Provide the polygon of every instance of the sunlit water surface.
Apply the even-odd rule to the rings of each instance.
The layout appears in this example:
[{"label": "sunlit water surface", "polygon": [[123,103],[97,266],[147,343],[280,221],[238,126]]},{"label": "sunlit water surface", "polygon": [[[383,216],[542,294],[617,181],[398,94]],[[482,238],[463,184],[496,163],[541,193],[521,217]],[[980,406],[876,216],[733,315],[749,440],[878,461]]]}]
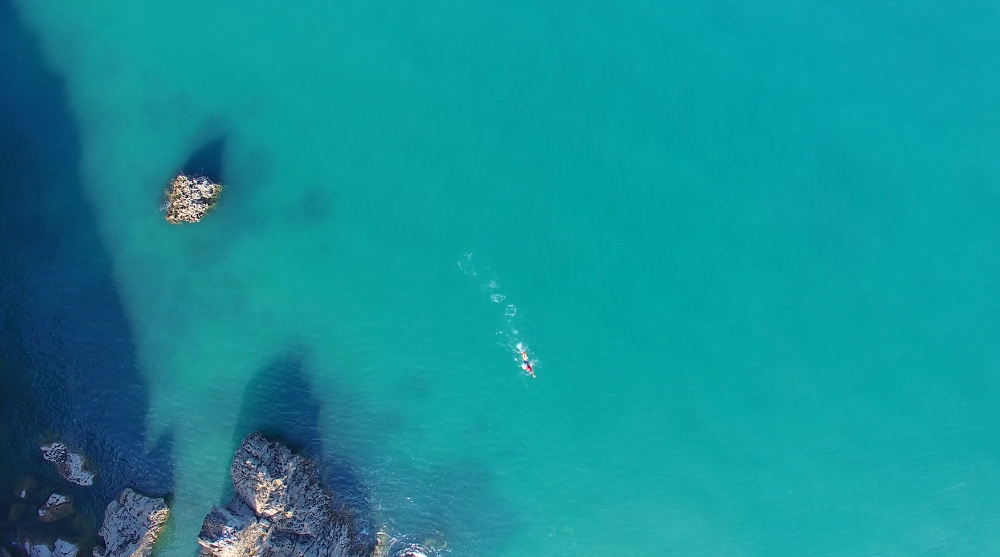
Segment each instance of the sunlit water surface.
[{"label": "sunlit water surface", "polygon": [[[135,360],[125,366],[145,398],[134,417],[91,421],[96,439],[120,425],[151,453],[158,439],[168,439],[172,522],[158,549],[160,557],[189,557],[207,509],[229,496],[228,462],[241,437],[257,427],[284,436],[320,460],[331,484],[392,535],[458,556],[753,555],[988,555],[1000,550],[1000,322],[998,205],[1000,125],[1000,11],[981,2],[699,3],[657,2],[203,2],[21,1],[13,3],[21,25],[38,40],[49,73],[61,80],[79,151],[71,170],[95,240],[120,322]],[[169,226],[158,211],[166,181],[198,151],[227,184],[220,208],[197,226]],[[116,372],[91,361],[66,373],[79,382]],[[519,368],[518,343],[534,358],[534,380]],[[128,401],[105,401],[114,417]]]}]

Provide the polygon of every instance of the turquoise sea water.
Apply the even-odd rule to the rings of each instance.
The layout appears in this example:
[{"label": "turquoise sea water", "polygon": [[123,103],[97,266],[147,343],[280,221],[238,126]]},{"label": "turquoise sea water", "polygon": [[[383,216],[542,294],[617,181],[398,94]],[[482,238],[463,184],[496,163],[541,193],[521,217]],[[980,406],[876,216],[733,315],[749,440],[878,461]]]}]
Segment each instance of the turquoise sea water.
[{"label": "turquoise sea water", "polygon": [[[233,449],[250,428],[263,427],[298,438],[336,472],[335,484],[400,539],[435,543],[453,556],[748,555],[990,555],[1000,551],[1000,231],[1000,40],[1000,7],[982,2],[509,2],[144,2],[19,2],[16,15],[36,37],[51,71],[61,77],[80,141],[79,175],[127,317],[148,399],[145,439],[172,436],[174,500],[171,527],[158,546],[160,557],[189,557],[207,509],[225,498]],[[165,183],[195,150],[217,140],[226,190],[219,209],[198,226],[168,226],[158,211]],[[537,360],[535,380],[520,371],[513,350],[521,342]]]}]

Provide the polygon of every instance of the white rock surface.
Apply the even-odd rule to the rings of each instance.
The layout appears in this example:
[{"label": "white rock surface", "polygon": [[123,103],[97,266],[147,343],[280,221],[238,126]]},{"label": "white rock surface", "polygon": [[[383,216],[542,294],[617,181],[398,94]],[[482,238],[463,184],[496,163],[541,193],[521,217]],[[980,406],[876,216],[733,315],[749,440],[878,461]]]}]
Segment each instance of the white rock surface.
[{"label": "white rock surface", "polygon": [[61,539],[57,539],[54,545],[54,548],[52,552],[53,557],[76,557],[79,551],[79,547],[72,543]]},{"label": "white rock surface", "polygon": [[23,545],[29,557],[53,557],[52,548],[44,543],[35,543],[29,540],[26,540]]},{"label": "white rock surface", "polygon": [[111,502],[106,509],[104,522],[98,534],[105,540],[105,547],[95,547],[92,554],[96,557],[148,557],[157,537],[167,520],[169,511],[164,499],[146,497],[130,489],[124,489],[116,501]]},{"label": "white rock surface", "polygon": [[271,523],[266,519],[258,519],[250,509],[239,498],[235,498],[225,507],[214,507],[204,521],[202,530],[197,541],[204,549],[203,553],[210,554],[219,557],[240,557],[255,554],[263,544],[270,530]]},{"label": "white rock surface", "polygon": [[65,479],[76,484],[86,486],[92,485],[94,478],[94,474],[85,469],[83,456],[76,453],[70,452],[66,445],[56,442],[40,446],[44,459],[55,464],[60,475]]}]

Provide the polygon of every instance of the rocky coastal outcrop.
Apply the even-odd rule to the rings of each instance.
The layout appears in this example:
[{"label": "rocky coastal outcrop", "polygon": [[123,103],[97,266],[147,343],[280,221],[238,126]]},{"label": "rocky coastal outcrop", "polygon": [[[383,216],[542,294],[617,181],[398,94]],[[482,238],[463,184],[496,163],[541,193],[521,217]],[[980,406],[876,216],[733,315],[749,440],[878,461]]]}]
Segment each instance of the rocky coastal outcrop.
[{"label": "rocky coastal outcrop", "polygon": [[311,461],[294,454],[283,444],[269,441],[259,433],[253,433],[243,441],[235,456],[231,469],[236,496],[224,507],[214,507],[205,520],[198,541],[203,548],[203,555],[209,557],[369,557],[375,552],[373,542],[364,538],[354,529],[351,510],[337,503],[335,495],[321,482]]},{"label": "rocky coastal outcrop", "polygon": [[[56,540],[54,544],[50,545],[46,543],[36,543],[27,539],[22,546],[29,557],[77,557],[79,550],[78,546],[61,538]],[[7,557],[9,557],[9,553],[6,553]]]},{"label": "rocky coastal outcrop", "polygon": [[203,176],[190,176],[181,173],[171,181],[170,188],[167,192],[166,220],[172,224],[179,224],[183,222],[195,223],[201,221],[208,212],[218,202],[222,188],[221,184],[216,183]]},{"label": "rocky coastal outcrop", "polygon": [[104,522],[98,534],[105,540],[105,547],[94,547],[93,557],[148,557],[155,541],[167,520],[169,511],[164,499],[147,497],[127,488],[119,496],[117,500],[110,503],[106,509]]},{"label": "rocky coastal outcrop", "polygon": [[76,557],[79,551],[79,547],[77,545],[58,538],[54,544],[53,557]]},{"label": "rocky coastal outcrop", "polygon": [[65,479],[71,482],[79,485],[88,486],[93,484],[94,477],[94,473],[85,469],[83,456],[69,451],[68,447],[62,443],[56,442],[40,446],[44,459],[55,464],[60,475]]},{"label": "rocky coastal outcrop", "polygon": [[45,522],[51,522],[60,520],[70,515],[74,512],[74,500],[71,496],[54,493],[48,497],[46,501],[38,510],[38,516],[40,521]]}]

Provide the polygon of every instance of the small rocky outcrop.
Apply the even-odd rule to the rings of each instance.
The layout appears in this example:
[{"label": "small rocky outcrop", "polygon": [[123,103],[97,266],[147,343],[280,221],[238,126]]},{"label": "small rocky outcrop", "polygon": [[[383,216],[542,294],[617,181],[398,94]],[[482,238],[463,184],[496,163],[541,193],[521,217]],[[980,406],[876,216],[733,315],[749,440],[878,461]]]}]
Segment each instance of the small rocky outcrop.
[{"label": "small rocky outcrop", "polygon": [[71,496],[63,495],[57,493],[53,493],[48,497],[46,501],[38,510],[38,516],[40,521],[45,522],[51,522],[60,520],[70,515],[74,512],[74,501]]},{"label": "small rocky outcrop", "polygon": [[253,433],[245,439],[236,453],[231,469],[236,496],[224,507],[215,507],[206,518],[198,540],[206,557],[370,557],[375,549],[372,542],[363,538],[353,527],[353,515],[349,509],[336,503],[336,496],[319,480],[312,462],[291,452],[289,448],[277,442],[270,442],[259,433]]},{"label": "small rocky outcrop", "polygon": [[93,484],[95,474],[85,469],[83,456],[76,453],[70,452],[66,445],[62,443],[56,442],[40,446],[44,459],[55,464],[60,475],[65,479],[78,485],[89,486]]},{"label": "small rocky outcrop", "polygon": [[61,539],[57,539],[54,545],[54,548],[52,553],[53,557],[77,557],[80,548],[77,545]]},{"label": "small rocky outcrop", "polygon": [[23,544],[23,548],[29,557],[52,557],[53,548],[44,543],[37,543],[27,539]]},{"label": "small rocky outcrop", "polygon": [[95,547],[93,551],[94,557],[148,557],[155,541],[167,520],[169,511],[164,499],[147,497],[127,488],[119,496],[117,500],[110,503],[105,512],[104,522],[98,534],[105,540],[105,547]]},{"label": "small rocky outcrop", "polygon": [[56,540],[52,546],[46,543],[37,543],[30,540],[24,540],[23,547],[29,557],[77,557],[79,550],[78,546],[61,538]]},{"label": "small rocky outcrop", "polygon": [[166,220],[172,224],[179,224],[183,222],[195,223],[200,221],[217,203],[221,194],[222,186],[203,176],[191,176],[180,174],[172,180],[167,194],[166,215]]}]

